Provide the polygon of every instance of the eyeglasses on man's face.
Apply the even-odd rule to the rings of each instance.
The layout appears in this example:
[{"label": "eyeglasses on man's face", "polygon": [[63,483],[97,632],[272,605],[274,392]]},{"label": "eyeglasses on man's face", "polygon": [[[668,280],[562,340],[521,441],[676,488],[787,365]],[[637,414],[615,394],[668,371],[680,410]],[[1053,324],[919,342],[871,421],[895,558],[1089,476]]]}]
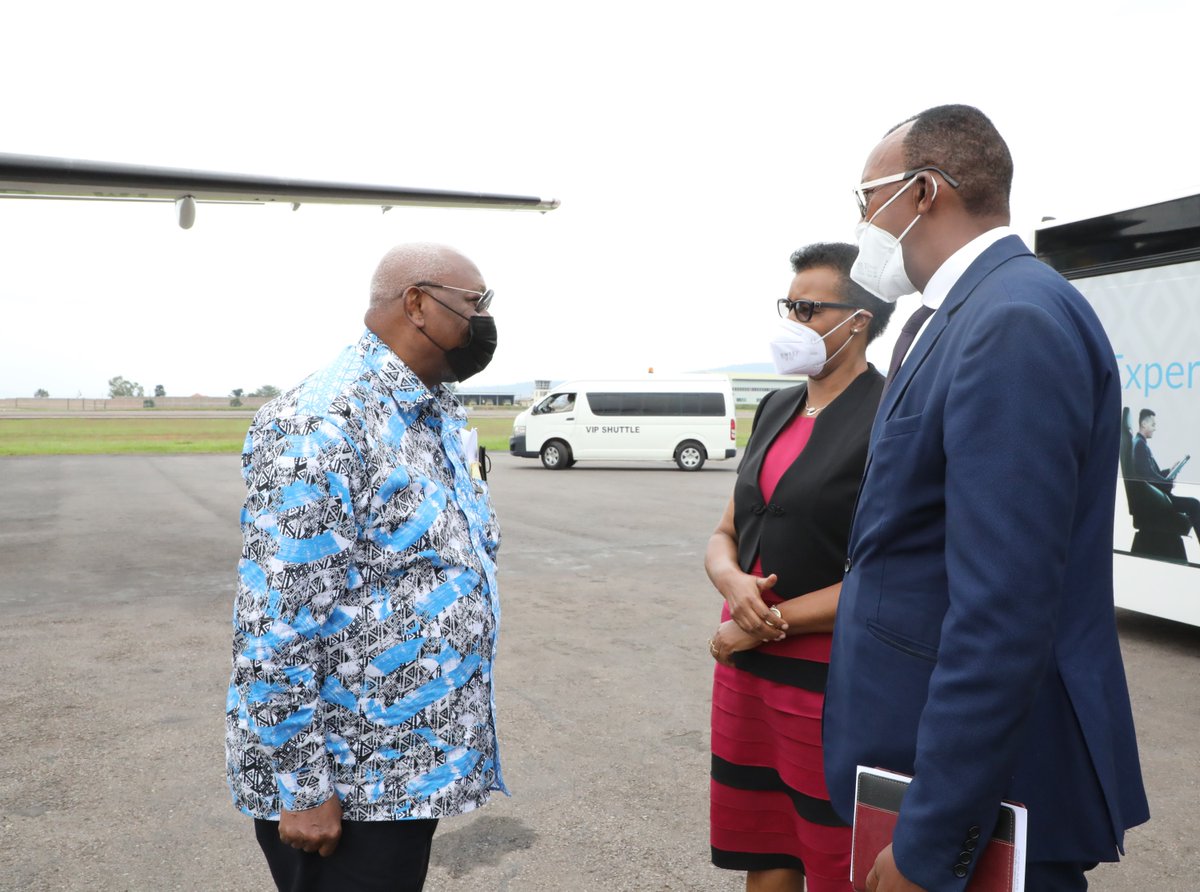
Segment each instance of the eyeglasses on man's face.
[{"label": "eyeglasses on man's face", "polygon": [[838,302],[822,301],[815,301],[803,299],[793,301],[786,298],[777,300],[777,311],[781,317],[786,318],[793,314],[799,322],[810,322],[815,311],[819,312],[823,309],[862,309],[853,305]]},{"label": "eyeglasses on man's face", "polygon": [[947,183],[953,188],[958,188],[960,182],[936,166],[926,166],[901,173],[883,177],[861,183],[853,189],[856,198],[861,217],[866,218],[869,199],[869,193],[882,186],[894,183],[906,181],[920,173],[930,171],[940,174]]},{"label": "eyeglasses on man's face", "polygon": [[[474,310],[479,313],[486,312],[490,306],[494,297],[494,292],[491,288],[483,292],[431,282],[415,282],[417,288],[435,288],[448,290],[475,296],[477,298],[473,303]],[[447,306],[453,313],[453,309]]]}]

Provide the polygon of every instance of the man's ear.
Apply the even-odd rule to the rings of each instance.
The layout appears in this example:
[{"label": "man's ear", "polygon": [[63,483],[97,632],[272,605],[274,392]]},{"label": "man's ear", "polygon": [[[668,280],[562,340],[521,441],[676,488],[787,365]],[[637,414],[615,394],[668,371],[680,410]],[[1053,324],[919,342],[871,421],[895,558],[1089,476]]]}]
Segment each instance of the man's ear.
[{"label": "man's ear", "polygon": [[939,187],[936,179],[929,171],[918,175],[918,182],[916,186],[918,191],[917,198],[917,212],[921,214],[927,214],[933,206],[938,195]]},{"label": "man's ear", "polygon": [[407,288],[400,298],[405,315],[417,328],[423,328],[424,324],[423,302],[424,294],[420,288],[413,285]]}]

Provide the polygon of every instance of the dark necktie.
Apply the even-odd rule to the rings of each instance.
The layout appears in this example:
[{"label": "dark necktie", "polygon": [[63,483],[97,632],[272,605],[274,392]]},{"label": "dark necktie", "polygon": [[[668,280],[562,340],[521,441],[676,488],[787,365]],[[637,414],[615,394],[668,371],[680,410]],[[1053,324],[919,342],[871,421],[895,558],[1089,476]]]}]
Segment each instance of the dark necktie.
[{"label": "dark necktie", "polygon": [[903,361],[923,323],[936,311],[929,307],[922,304],[910,317],[904,325],[894,348],[885,384],[884,393],[891,384],[896,376]]}]

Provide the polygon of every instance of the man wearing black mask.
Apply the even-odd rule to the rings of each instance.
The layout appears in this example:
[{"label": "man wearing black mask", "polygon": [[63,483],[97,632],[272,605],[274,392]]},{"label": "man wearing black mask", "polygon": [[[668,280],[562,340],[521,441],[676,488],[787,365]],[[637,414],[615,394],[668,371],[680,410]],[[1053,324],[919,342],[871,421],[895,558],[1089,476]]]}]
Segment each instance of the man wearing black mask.
[{"label": "man wearing black mask", "polygon": [[236,807],[255,819],[256,837],[279,889],[420,892],[438,819],[472,811],[504,788],[496,737],[492,682],[499,611],[495,562],[500,536],[485,484],[473,478],[464,445],[465,411],[444,384],[472,376],[488,365],[497,344],[489,289],[472,261],[444,245],[401,245],[385,255],[374,275],[364,335],[328,366],[261,408],[250,429],[241,461],[248,494],[242,514],[243,543],[234,613],[233,669],[226,714],[227,772]]}]

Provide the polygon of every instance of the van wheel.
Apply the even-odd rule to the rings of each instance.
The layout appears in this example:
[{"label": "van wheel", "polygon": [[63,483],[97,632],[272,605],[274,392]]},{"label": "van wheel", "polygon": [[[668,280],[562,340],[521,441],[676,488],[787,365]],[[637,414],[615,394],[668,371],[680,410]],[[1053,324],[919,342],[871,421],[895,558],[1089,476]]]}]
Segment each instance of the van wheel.
[{"label": "van wheel", "polygon": [[680,444],[675,453],[675,461],[680,469],[686,471],[699,471],[703,466],[706,459],[706,453],[702,444],[693,440],[689,440]]},{"label": "van wheel", "polygon": [[562,470],[574,463],[571,457],[569,446],[561,440],[552,440],[544,444],[540,454],[541,462],[546,469],[553,470]]}]

